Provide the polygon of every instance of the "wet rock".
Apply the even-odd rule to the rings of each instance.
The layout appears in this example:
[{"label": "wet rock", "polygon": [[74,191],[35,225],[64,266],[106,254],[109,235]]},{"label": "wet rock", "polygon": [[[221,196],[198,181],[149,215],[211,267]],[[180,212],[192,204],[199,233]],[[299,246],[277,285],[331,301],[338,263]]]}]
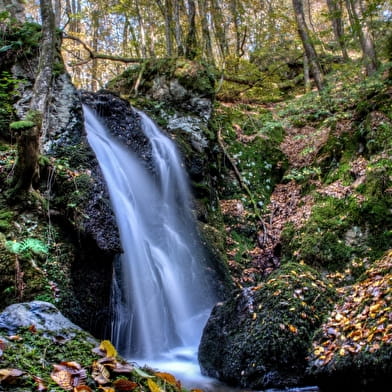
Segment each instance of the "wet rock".
[{"label": "wet rock", "polygon": [[33,302],[19,303],[8,306],[0,315],[0,328],[5,329],[11,334],[16,333],[19,328],[32,326],[36,329],[42,330],[48,333],[57,334],[62,334],[70,332],[73,330],[82,330],[78,326],[63,316],[57,308],[53,304],[42,301],[31,301]]},{"label": "wet rock", "polygon": [[302,265],[288,264],[271,274],[268,280],[256,287],[244,289],[236,293],[228,300],[215,306],[204,330],[199,349],[199,360],[203,374],[217,378],[232,385],[245,388],[260,389],[275,387],[282,388],[301,384],[305,382],[306,357],[311,343],[311,336],[320,324],[322,316],[332,305],[334,293],[323,279],[312,269]]},{"label": "wet rock", "polygon": [[111,133],[115,136],[126,146],[135,153],[149,170],[153,170],[151,163],[151,145],[141,128],[140,118],[136,111],[131,107],[129,103],[116,95],[107,91],[101,91],[97,93],[82,92],[82,97],[83,103],[95,111]]}]

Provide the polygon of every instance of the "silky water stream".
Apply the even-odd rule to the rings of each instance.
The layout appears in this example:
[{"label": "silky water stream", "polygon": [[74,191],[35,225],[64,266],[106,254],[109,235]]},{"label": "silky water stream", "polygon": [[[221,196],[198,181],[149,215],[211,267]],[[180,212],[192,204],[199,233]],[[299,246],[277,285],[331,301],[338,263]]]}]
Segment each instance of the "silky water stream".
[{"label": "silky water stream", "polygon": [[184,382],[208,382],[200,374],[197,358],[197,349],[203,328],[216,298],[204,275],[203,262],[205,258],[196,230],[196,225],[191,208],[192,201],[185,172],[174,143],[159,130],[153,121],[143,113],[139,112],[142,130],[151,143],[154,174],[147,170],[133,153],[109,133],[99,118],[88,107],[84,107],[85,123],[89,143],[95,153],[107,184],[120,235],[123,252],[114,273],[112,302],[114,307],[114,318],[112,326],[112,341],[122,355],[140,364],[172,372]]}]

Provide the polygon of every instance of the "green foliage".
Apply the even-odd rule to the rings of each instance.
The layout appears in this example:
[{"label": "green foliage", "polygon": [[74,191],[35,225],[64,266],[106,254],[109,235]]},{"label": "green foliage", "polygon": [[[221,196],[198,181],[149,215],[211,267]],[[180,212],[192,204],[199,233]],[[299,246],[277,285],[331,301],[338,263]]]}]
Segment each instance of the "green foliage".
[{"label": "green foliage", "polygon": [[[239,105],[228,108],[220,108],[220,113],[213,118],[212,126],[216,129],[222,129],[222,136],[228,147],[228,150],[231,156],[235,161],[244,182],[248,187],[259,206],[266,205],[272,192],[274,186],[281,178],[286,166],[286,161],[284,156],[279,148],[279,144],[283,140],[284,130],[281,122],[273,119],[271,113],[263,111],[256,114],[248,114],[248,110],[253,108],[247,108]],[[224,185],[225,189],[224,194],[225,198],[243,198],[245,193],[232,182]]]},{"label": "green foliage", "polygon": [[12,77],[12,75],[8,72],[4,71],[0,73],[0,136],[4,136],[8,131],[9,123],[13,120],[15,115],[15,111],[12,105],[15,99],[16,89],[20,81]]},{"label": "green foliage", "polygon": [[[18,385],[33,390],[36,386],[32,376],[41,377],[49,387],[51,391],[64,391],[51,378],[52,364],[59,363],[65,361],[74,361],[85,367],[90,366],[97,356],[90,351],[94,348],[94,344],[89,341],[86,333],[75,330],[72,338],[63,342],[56,342],[56,337],[46,334],[41,331],[33,333],[26,328],[18,330],[18,335],[23,339],[17,340],[7,346],[2,355],[2,368],[18,368],[28,373],[27,376],[18,380]],[[93,381],[90,378],[89,382]]]},{"label": "green foliage", "polygon": [[14,241],[7,241],[6,244],[7,249],[11,252],[25,257],[31,257],[32,254],[39,255],[44,255],[48,254],[48,249],[47,245],[40,240],[35,238],[28,238],[20,242]]},{"label": "green foliage", "polygon": [[1,211],[0,209],[0,229],[4,232],[5,232],[10,229],[14,215],[12,211],[6,209],[2,209]]},{"label": "green foliage", "polygon": [[35,123],[31,121],[27,120],[20,120],[22,121],[17,121],[13,122],[10,124],[10,128],[15,131],[19,131],[21,130],[33,128],[35,125]]},{"label": "green foliage", "polygon": [[36,23],[27,22],[20,26],[15,27],[11,25],[7,33],[0,38],[0,52],[11,52],[18,57],[19,56],[23,55],[28,57],[31,56],[38,47],[41,39],[41,26]]}]

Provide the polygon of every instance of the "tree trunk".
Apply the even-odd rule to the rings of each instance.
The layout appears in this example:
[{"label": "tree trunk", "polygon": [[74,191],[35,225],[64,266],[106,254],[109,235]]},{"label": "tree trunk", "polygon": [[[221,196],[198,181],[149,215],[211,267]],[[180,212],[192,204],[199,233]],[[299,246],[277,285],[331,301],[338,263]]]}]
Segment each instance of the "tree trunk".
[{"label": "tree trunk", "polygon": [[213,11],[211,16],[213,21],[216,38],[221,55],[224,60],[228,53],[228,48],[225,23],[223,13],[218,0],[211,0],[212,10]]},{"label": "tree trunk", "polygon": [[296,21],[298,30],[304,49],[306,55],[308,59],[311,72],[316,84],[318,90],[320,91],[323,87],[323,74],[321,68],[319,64],[318,57],[309,35],[304,15],[303,0],[292,0]]},{"label": "tree trunk", "polygon": [[351,16],[351,23],[353,23],[352,27],[356,34],[359,40],[361,47],[363,55],[363,60],[365,67],[367,75],[371,75],[376,71],[378,67],[378,63],[377,59],[374,45],[373,41],[371,37],[370,29],[367,23],[364,19],[363,10],[363,5],[361,0],[346,0],[346,4],[348,11]]},{"label": "tree trunk", "polygon": [[62,4],[61,0],[54,0],[53,4],[54,6],[55,24],[55,26],[59,28],[61,23]]},{"label": "tree trunk", "polygon": [[175,37],[177,45],[177,55],[179,56],[183,56],[186,50],[184,47],[183,39],[183,35],[181,23],[180,12],[180,4],[178,0],[174,0],[174,13],[175,33]]},{"label": "tree trunk", "polygon": [[342,16],[342,6],[340,0],[327,0],[327,4],[330,16],[334,34],[336,42],[338,43],[342,53],[343,58],[346,62],[349,58],[347,51],[344,34],[344,26]]},{"label": "tree trunk", "polygon": [[137,0],[136,0],[135,4],[136,8],[137,18],[139,27],[141,44],[140,42],[141,48],[141,52],[143,57],[147,57],[147,46],[146,35],[146,31],[144,23],[144,20],[141,14],[140,9],[139,1]]},{"label": "tree trunk", "polygon": [[161,0],[156,0],[157,3],[164,17],[165,23],[165,30],[166,46],[167,56],[172,58],[173,52],[172,28],[172,0],[166,0],[164,5]]},{"label": "tree trunk", "polygon": [[307,56],[305,52],[303,55],[303,62],[304,74],[304,78],[305,92],[309,92],[311,89],[311,85],[310,78],[309,61]]},{"label": "tree trunk", "polygon": [[213,52],[210,32],[210,28],[207,15],[208,16],[207,12],[208,6],[208,0],[198,0],[199,10],[199,14],[201,22],[202,34],[202,55],[207,58],[207,59],[211,64],[215,64]]},{"label": "tree trunk", "polygon": [[36,125],[32,127],[24,130],[23,129],[18,139],[18,146],[17,159],[13,181],[14,185],[13,191],[28,191],[32,189],[32,184],[39,175],[38,159],[40,151],[40,136],[46,134],[47,121],[46,121],[48,98],[50,93],[52,80],[52,75],[56,45],[55,20],[51,0],[40,0],[40,8],[42,23],[42,39],[40,45],[40,54],[37,74],[34,85],[32,98],[30,104],[30,110],[28,116]]},{"label": "tree trunk", "polygon": [[196,26],[195,19],[196,13],[196,9],[194,0],[188,0],[188,32],[186,40],[185,53],[185,58],[192,60],[196,57],[197,51],[197,47]]},{"label": "tree trunk", "polygon": [[[98,42],[99,38],[98,37],[99,33],[98,31],[100,23],[99,12],[98,10],[93,10],[92,13],[92,43],[91,47],[96,54],[98,51]],[[97,91],[98,89],[98,60],[94,57],[92,61],[91,72],[91,78],[90,87],[92,91]]]},{"label": "tree trunk", "polygon": [[236,0],[231,0],[230,3],[230,9],[232,17],[234,27],[235,41],[235,49],[236,57],[238,58],[242,56],[240,56],[241,46],[241,41],[240,26],[240,19],[238,9],[238,1]]}]

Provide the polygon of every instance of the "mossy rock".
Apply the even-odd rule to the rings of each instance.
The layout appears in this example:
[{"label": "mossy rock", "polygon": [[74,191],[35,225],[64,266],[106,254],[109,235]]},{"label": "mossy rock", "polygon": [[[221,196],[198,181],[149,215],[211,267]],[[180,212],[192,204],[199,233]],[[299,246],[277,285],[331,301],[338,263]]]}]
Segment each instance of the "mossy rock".
[{"label": "mossy rock", "polygon": [[336,297],[334,290],[317,272],[305,265],[290,263],[271,274],[267,280],[256,287],[244,289],[225,302],[216,305],[204,330],[199,350],[199,361],[204,374],[215,377],[232,385],[255,389],[273,387],[285,387],[303,382],[306,358],[313,334],[322,322],[323,317],[331,308]]},{"label": "mossy rock", "polygon": [[[121,390],[129,390],[131,384],[133,389],[142,392],[151,392],[151,390],[164,390],[168,392],[182,392],[179,381],[167,373],[161,373],[145,368],[141,369],[134,363],[130,364],[118,355],[112,344],[108,341],[99,342],[91,335],[69,321],[51,304],[40,301],[16,304],[6,309],[0,316],[0,340],[2,353],[1,360],[2,369],[18,369],[16,377],[3,377],[1,385],[1,391],[30,391],[39,389],[39,384],[52,392],[59,392],[72,389],[77,385],[86,385],[94,392],[101,392],[103,382],[108,388]],[[14,339],[8,338],[12,332]]]},{"label": "mossy rock", "polygon": [[312,352],[309,358],[307,373],[313,377],[314,382],[327,390],[342,390],[371,391],[382,390],[392,382],[392,326],[390,322],[390,311],[392,304],[392,253],[390,249],[382,259],[375,262],[365,273],[359,282],[341,290],[342,301],[336,305],[315,335]]},{"label": "mossy rock", "polygon": [[[159,94],[153,90],[164,88],[168,90],[166,96],[169,101],[182,94],[187,96],[193,93],[205,97],[213,97],[215,89],[215,76],[213,71],[201,63],[180,58],[174,59],[150,59],[137,66],[129,68],[120,75],[108,83],[107,88],[122,95],[129,96],[134,95],[136,82],[140,79],[136,93],[148,96],[153,96]],[[173,89],[178,89],[177,93],[174,93]]]}]

